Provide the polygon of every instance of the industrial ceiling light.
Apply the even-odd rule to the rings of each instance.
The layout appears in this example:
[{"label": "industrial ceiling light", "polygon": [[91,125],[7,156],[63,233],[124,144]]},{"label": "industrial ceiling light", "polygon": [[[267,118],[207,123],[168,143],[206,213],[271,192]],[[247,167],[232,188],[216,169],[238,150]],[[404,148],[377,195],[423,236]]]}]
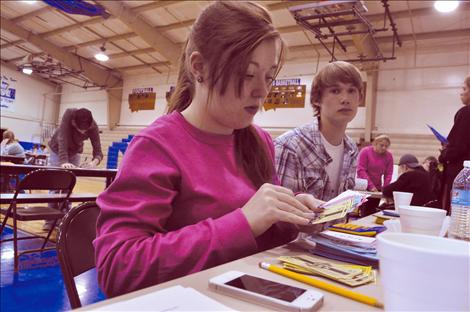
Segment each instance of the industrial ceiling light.
[{"label": "industrial ceiling light", "polygon": [[459,5],[459,1],[435,1],[434,4],[434,8],[438,11],[444,13],[446,13],[454,11]]},{"label": "industrial ceiling light", "polygon": [[104,46],[103,46],[99,49],[102,51],[98,53],[93,56],[99,61],[103,61],[104,62],[109,60],[109,55],[108,57],[105,53],[106,50]]},{"label": "industrial ceiling light", "polygon": [[31,67],[24,67],[23,69],[22,67],[22,71],[24,74],[31,75],[33,71],[33,69]]},{"label": "industrial ceiling light", "polygon": [[21,2],[29,4],[34,4],[38,1],[36,0],[25,0],[21,1]]}]

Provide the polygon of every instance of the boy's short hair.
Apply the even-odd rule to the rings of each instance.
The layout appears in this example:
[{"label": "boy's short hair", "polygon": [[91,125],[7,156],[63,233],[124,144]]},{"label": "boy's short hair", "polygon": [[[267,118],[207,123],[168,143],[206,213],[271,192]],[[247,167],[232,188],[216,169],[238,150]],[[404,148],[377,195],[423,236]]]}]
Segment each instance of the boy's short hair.
[{"label": "boy's short hair", "polygon": [[352,83],[359,91],[362,99],[363,93],[363,83],[360,71],[353,64],[342,61],[336,61],[328,64],[319,71],[314,77],[311,88],[310,101],[316,117],[320,115],[320,106],[315,104],[321,101],[323,91],[327,88],[334,86],[337,82],[348,83]]},{"label": "boy's short hair", "polygon": [[76,110],[74,115],[74,119],[76,124],[78,128],[82,130],[86,130],[90,128],[92,124],[93,120],[92,114],[90,110],[83,108],[79,108],[81,109]]}]

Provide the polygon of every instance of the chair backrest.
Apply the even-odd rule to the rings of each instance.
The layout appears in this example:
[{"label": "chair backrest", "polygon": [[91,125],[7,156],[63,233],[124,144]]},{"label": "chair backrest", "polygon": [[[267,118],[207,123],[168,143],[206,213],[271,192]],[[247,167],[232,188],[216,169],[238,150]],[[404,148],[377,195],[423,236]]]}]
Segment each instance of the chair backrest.
[{"label": "chair backrest", "polygon": [[75,284],[74,277],[95,267],[94,249],[92,242],[96,236],[96,223],[100,210],[95,202],[88,202],[72,208],[63,219],[59,229],[59,233],[57,245],[57,252],[67,291],[70,303],[72,308],[82,307]]},{"label": "chair backrest", "polygon": [[60,190],[66,192],[71,191],[75,185],[76,181],[75,175],[71,172],[64,169],[39,169],[31,172],[25,175],[25,177],[21,180],[17,186],[17,191],[28,190]]}]

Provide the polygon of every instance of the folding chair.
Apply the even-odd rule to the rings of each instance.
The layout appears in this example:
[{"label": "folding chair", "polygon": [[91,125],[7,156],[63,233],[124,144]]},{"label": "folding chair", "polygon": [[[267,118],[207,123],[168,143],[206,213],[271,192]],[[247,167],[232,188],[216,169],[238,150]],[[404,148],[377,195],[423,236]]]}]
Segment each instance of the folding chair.
[{"label": "folding chair", "polygon": [[74,278],[75,277],[95,267],[94,248],[92,243],[96,236],[96,221],[99,215],[100,209],[95,202],[88,202],[72,208],[65,216],[60,226],[57,247],[57,252],[67,292],[72,309],[81,307],[81,302],[77,290]]},{"label": "folding chair", "polygon": [[[66,170],[56,169],[41,169],[33,171],[28,174],[17,184],[14,196],[12,201],[8,208],[0,208],[0,213],[5,216],[0,229],[0,235],[6,226],[8,218],[12,218],[13,222],[13,238],[3,240],[0,242],[13,241],[14,249],[14,269],[18,272],[19,262],[19,256],[22,254],[54,249],[54,247],[45,247],[54,229],[55,224],[65,215],[62,210],[67,209],[68,199],[76,182],[76,176],[71,172]],[[18,237],[17,228],[17,220],[23,221],[42,220],[53,220],[53,225],[45,238],[41,248],[31,249],[18,252],[18,240],[40,238],[44,237],[37,235],[31,235],[23,237]],[[37,206],[17,207],[17,200],[18,194],[23,193],[29,190],[51,190],[60,191],[64,194],[64,198],[58,203],[58,210],[52,208],[47,206]]]}]

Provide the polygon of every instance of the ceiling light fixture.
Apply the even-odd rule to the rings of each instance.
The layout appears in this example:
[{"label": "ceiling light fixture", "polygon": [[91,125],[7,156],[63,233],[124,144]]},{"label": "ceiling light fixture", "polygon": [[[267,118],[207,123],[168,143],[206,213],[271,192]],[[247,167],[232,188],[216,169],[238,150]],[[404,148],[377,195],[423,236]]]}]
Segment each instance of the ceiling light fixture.
[{"label": "ceiling light fixture", "polygon": [[434,4],[434,8],[438,11],[444,13],[452,12],[452,11],[456,10],[459,5],[459,2],[461,1],[435,1]]},{"label": "ceiling light fixture", "polygon": [[33,69],[30,67],[24,67],[23,69],[22,67],[22,71],[24,74],[31,75],[33,73]]},{"label": "ceiling light fixture", "polygon": [[29,4],[34,4],[38,1],[34,0],[25,0],[21,1],[21,2]]},{"label": "ceiling light fixture", "polygon": [[106,50],[104,46],[103,46],[99,49],[102,51],[98,53],[93,56],[99,61],[103,61],[104,62],[109,60],[109,55],[108,57],[105,53]]}]

